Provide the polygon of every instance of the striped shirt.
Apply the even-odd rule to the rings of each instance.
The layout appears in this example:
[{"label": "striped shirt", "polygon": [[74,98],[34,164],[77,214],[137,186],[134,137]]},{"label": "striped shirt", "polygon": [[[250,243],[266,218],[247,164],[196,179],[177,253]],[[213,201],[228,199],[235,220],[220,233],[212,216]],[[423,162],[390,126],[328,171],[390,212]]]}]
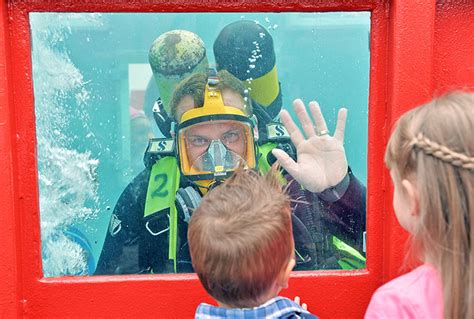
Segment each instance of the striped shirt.
[{"label": "striped shirt", "polygon": [[275,319],[279,318],[284,319],[297,319],[301,318],[316,319],[318,318],[311,314],[306,310],[305,310],[299,305],[288,298],[280,297],[276,297],[257,307],[251,308],[230,308],[232,309],[218,307],[203,303],[198,306],[195,316],[195,319],[218,319],[222,318],[235,319],[251,319],[262,318]]}]

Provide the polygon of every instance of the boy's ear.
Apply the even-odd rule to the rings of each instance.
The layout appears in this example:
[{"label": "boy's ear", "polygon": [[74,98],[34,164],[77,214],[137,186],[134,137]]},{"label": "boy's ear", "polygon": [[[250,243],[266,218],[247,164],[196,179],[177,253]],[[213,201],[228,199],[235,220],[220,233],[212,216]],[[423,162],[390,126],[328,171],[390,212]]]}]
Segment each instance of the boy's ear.
[{"label": "boy's ear", "polygon": [[407,201],[408,199],[410,217],[411,216],[418,217],[419,215],[419,197],[417,189],[413,183],[410,180],[406,179],[402,179],[402,184]]},{"label": "boy's ear", "polygon": [[291,272],[295,266],[296,263],[295,258],[291,258],[285,268],[284,266],[280,274],[278,283],[281,288],[288,288],[288,283]]}]

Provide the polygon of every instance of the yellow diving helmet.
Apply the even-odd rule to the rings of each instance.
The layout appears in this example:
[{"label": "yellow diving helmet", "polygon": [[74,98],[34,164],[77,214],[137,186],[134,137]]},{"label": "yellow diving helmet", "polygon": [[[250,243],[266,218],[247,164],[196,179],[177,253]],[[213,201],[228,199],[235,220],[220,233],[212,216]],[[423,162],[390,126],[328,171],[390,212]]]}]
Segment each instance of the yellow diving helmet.
[{"label": "yellow diving helmet", "polygon": [[254,123],[245,113],[243,109],[239,109],[238,106],[228,106],[224,104],[222,94],[218,87],[219,79],[216,75],[210,75],[205,88],[203,107],[195,107],[183,113],[180,119],[177,129],[177,142],[181,173],[191,180],[196,182],[202,189],[207,189],[215,181],[227,178],[240,165],[252,169],[256,168],[257,163],[254,139]]}]

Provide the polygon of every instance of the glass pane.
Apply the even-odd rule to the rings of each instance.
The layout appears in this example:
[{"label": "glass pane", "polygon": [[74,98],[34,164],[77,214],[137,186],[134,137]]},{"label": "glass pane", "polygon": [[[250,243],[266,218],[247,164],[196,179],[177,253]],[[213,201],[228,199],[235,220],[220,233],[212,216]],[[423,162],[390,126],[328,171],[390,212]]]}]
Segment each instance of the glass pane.
[{"label": "glass pane", "polygon": [[[306,103],[316,99],[321,106],[331,137],[335,129],[338,109],[343,106],[349,109],[344,144],[350,173],[335,187],[316,195],[297,186],[291,196],[304,199],[294,207],[293,227],[296,246],[297,270],[332,269],[352,269],[365,267],[364,237],[365,233],[365,196],[367,152],[370,12],[333,12],[322,13],[31,13],[32,55],[37,137],[43,264],[44,276],[139,273],[192,272],[186,241],[187,215],[180,203],[173,205],[178,194],[190,186],[180,197],[192,205],[199,201],[201,188],[181,177],[181,185],[171,182],[178,179],[180,162],[176,162],[173,151],[176,143],[165,136],[170,133],[169,120],[162,120],[161,131],[157,124],[160,115],[172,113],[170,100],[176,84],[196,71],[207,67],[224,68],[240,79],[252,101],[259,131],[257,158],[259,169],[263,171],[272,159],[261,155],[277,145],[291,153],[295,149],[287,138],[275,139],[280,129],[278,111],[285,108],[295,117],[291,102],[298,97]],[[144,154],[151,137],[150,152]],[[162,113],[152,111],[159,105]],[[159,96],[162,104],[155,103]]]}]

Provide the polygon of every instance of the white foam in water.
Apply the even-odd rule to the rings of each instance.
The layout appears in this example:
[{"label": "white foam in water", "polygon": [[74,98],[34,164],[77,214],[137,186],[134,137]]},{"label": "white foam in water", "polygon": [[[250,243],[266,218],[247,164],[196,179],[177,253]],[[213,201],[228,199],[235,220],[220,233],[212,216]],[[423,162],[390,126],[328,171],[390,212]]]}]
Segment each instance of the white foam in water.
[{"label": "white foam in water", "polygon": [[87,256],[83,247],[68,234],[72,226],[87,219],[96,216],[99,199],[97,193],[96,169],[99,161],[93,158],[88,151],[80,152],[70,147],[75,137],[69,131],[69,123],[77,116],[87,124],[88,115],[87,104],[90,94],[85,87],[83,76],[70,59],[63,43],[75,25],[102,25],[101,14],[67,14],[66,18],[60,13],[32,13],[30,17],[33,47],[32,53],[38,151],[38,170],[40,194],[40,207],[43,267],[44,277],[67,275],[86,275],[88,270]]},{"label": "white foam in water", "polygon": [[43,236],[42,248],[43,252],[43,267],[44,275],[48,277],[52,276],[69,275],[87,275],[87,258],[83,248],[77,243],[73,241],[62,233],[60,231],[53,233],[57,236],[44,238],[46,236]]}]

